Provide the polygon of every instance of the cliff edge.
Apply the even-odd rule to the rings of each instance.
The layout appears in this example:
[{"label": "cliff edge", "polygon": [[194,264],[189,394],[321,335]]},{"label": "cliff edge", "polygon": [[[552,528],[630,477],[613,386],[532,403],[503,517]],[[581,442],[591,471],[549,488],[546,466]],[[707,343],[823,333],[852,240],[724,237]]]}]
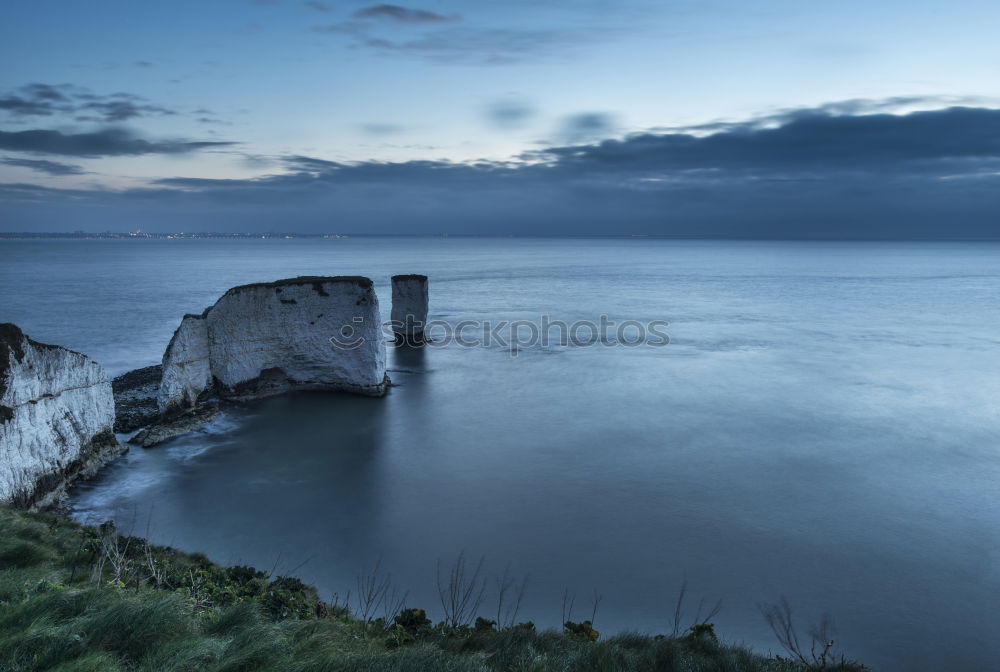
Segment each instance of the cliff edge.
[{"label": "cliff edge", "polygon": [[114,437],[115,410],[111,383],[100,365],[85,355],[57,346],[39,343],[30,339],[14,324],[0,324],[0,503],[29,507],[49,505],[61,499],[67,485],[77,478],[91,475],[106,463],[126,450]]}]

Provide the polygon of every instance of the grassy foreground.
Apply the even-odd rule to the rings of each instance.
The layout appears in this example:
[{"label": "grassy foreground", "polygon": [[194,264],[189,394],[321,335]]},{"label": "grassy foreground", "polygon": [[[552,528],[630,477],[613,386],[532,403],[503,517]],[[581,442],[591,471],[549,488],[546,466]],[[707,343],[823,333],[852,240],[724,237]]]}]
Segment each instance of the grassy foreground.
[{"label": "grassy foreground", "polygon": [[[778,658],[769,658],[718,642],[710,624],[670,638],[627,633],[601,640],[587,624],[569,624],[565,631],[537,631],[530,623],[499,629],[490,621],[479,619],[475,625],[432,625],[421,609],[403,609],[392,621],[355,618],[346,608],[321,602],[314,589],[293,578],[272,577],[248,567],[221,568],[200,555],[147,545],[142,539],[119,537],[112,527],[86,528],[60,516],[0,508],[0,672],[45,670],[111,672],[119,670],[193,671],[439,671],[448,672],[625,670],[667,672],[789,672],[818,668]],[[839,663],[821,669],[849,671],[866,669],[858,665]]]}]

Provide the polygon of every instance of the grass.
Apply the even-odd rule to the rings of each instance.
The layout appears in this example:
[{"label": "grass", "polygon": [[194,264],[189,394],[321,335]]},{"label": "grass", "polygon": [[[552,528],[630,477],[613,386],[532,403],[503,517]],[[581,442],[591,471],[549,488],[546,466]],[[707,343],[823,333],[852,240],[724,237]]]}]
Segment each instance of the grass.
[{"label": "grass", "polygon": [[[626,633],[596,641],[580,623],[563,631],[537,631],[531,623],[499,628],[483,618],[474,625],[432,625],[422,610],[406,610],[389,625],[381,618],[367,624],[342,607],[322,603],[315,590],[293,578],[271,577],[250,567],[218,567],[202,556],[150,545],[141,539],[118,536],[113,527],[87,528],[59,516],[0,508],[0,672],[60,671],[273,672],[586,672],[796,672],[817,668],[785,659],[764,657],[745,648],[719,643],[710,625],[683,635],[665,637]],[[840,663],[821,668],[846,672],[865,669],[859,665]]]}]

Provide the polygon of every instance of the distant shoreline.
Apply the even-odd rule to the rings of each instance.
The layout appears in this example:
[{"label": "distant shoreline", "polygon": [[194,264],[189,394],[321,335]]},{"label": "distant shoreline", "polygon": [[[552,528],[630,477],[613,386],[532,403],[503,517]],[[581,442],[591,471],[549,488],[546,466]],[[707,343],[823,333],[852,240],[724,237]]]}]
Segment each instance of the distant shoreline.
[{"label": "distant shoreline", "polygon": [[355,233],[243,232],[234,233],[220,232],[76,232],[0,232],[0,240],[173,240],[226,239],[232,240],[275,239],[337,239],[360,238],[450,238],[473,239],[565,239],[569,240],[592,239],[636,239],[702,241],[789,242],[862,242],[901,243],[916,242],[991,243],[1000,242],[1000,237],[936,238],[855,238],[843,237],[787,238],[689,236],[660,234],[591,234],[565,235],[501,234],[399,233]]}]

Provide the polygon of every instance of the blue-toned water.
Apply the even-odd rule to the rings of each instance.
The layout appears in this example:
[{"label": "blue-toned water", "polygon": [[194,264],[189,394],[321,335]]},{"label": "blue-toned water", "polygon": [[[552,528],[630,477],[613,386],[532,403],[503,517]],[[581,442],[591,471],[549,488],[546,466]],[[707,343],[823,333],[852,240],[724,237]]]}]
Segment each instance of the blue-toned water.
[{"label": "blue-toned water", "polygon": [[805,629],[825,611],[834,616],[845,653],[889,671],[994,669],[1000,656],[1000,250],[997,244],[710,242],[649,240],[371,239],[332,240],[0,241],[0,320],[17,322],[34,338],[78,349],[99,359],[112,374],[156,362],[183,313],[200,311],[233,285],[305,274],[362,274],[374,278],[387,317],[390,274],[416,272],[431,276],[431,317],[447,322],[528,319],[669,321],[669,346],[627,348],[607,343],[510,347],[437,347],[389,354],[395,386],[384,400],[314,393],[277,398],[228,412],[204,432],[129,455],[72,494],[77,517],[92,522],[114,517],[123,526],[227,563],[247,563],[294,573],[319,586],[325,598],[353,589],[356,572],[379,559],[414,604],[436,611],[435,564],[461,552],[486,558],[487,571],[531,574],[522,616],[544,625],[558,624],[564,587],[578,593],[574,619],[589,618],[593,589],[604,595],[595,623],[599,630],[669,631],[677,589],[687,578],[692,618],[699,598],[725,600],[715,625],[724,638],[778,651],[757,605],[786,595]]}]

